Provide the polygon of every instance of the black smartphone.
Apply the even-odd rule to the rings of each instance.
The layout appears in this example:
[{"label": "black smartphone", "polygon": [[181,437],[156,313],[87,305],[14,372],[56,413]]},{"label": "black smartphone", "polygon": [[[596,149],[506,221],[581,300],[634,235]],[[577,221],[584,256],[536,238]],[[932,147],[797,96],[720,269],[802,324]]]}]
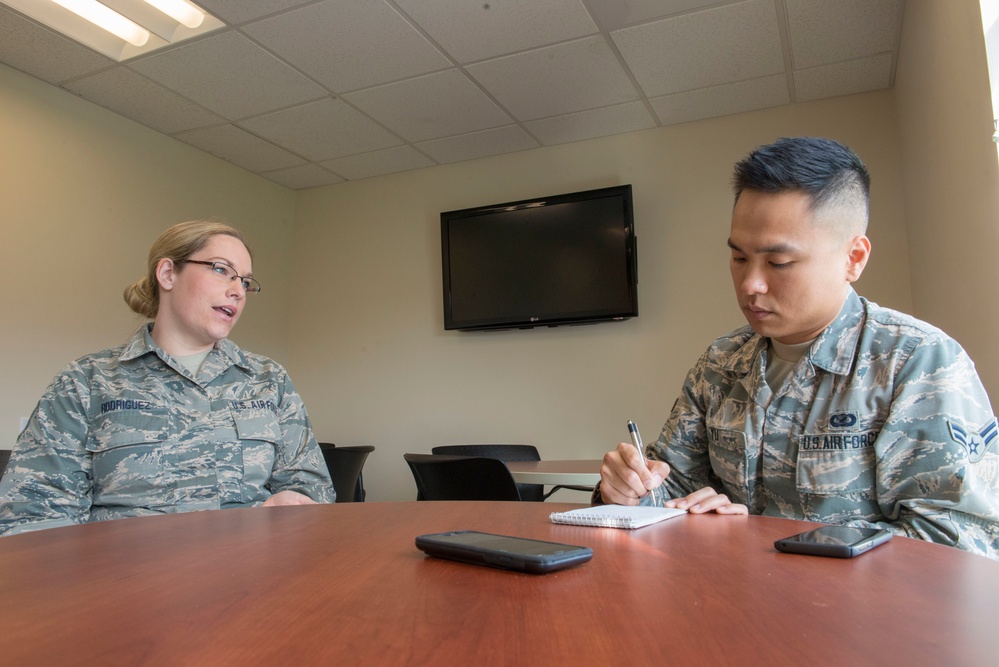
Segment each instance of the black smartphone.
[{"label": "black smartphone", "polygon": [[539,574],[559,570],[587,562],[592,558],[592,549],[587,547],[465,530],[416,536],[416,547],[431,556],[475,564]]},{"label": "black smartphone", "polygon": [[852,558],[888,541],[892,537],[892,533],[883,529],[832,525],[825,526],[775,541],[774,545],[776,549],[783,552],[844,558]]}]

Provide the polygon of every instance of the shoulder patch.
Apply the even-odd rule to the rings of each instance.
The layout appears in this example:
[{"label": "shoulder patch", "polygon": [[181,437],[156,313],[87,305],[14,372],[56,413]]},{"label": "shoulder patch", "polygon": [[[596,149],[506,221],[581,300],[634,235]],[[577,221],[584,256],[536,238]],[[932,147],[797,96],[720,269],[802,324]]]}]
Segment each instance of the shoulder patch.
[{"label": "shoulder patch", "polygon": [[948,425],[952,438],[968,451],[969,461],[975,463],[981,459],[999,435],[999,429],[996,418],[994,417],[977,430],[968,429],[959,424],[948,420]]}]

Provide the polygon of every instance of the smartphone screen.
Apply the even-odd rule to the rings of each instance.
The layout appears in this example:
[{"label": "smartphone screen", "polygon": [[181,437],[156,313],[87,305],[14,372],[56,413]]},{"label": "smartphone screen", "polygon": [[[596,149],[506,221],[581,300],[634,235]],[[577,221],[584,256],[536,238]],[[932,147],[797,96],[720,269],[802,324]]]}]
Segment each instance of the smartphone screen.
[{"label": "smartphone screen", "polygon": [[534,573],[544,573],[562,569],[589,561],[592,557],[592,550],[588,547],[472,531],[453,531],[443,533],[417,536],[415,544],[418,548],[431,556],[475,564]]},{"label": "smartphone screen", "polygon": [[783,552],[844,558],[852,558],[888,541],[893,534],[883,529],[846,526],[822,526],[822,527],[777,540],[774,544],[776,549]]}]

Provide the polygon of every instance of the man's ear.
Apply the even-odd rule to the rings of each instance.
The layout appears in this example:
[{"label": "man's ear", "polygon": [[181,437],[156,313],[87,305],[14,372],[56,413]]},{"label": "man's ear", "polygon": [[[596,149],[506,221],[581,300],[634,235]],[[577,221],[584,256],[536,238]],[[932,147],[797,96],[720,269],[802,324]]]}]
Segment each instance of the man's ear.
[{"label": "man's ear", "polygon": [[172,290],[176,275],[176,268],[174,262],[169,258],[163,258],[158,261],[155,271],[155,274],[160,290],[168,291]]},{"label": "man's ear", "polygon": [[869,259],[871,250],[871,244],[868,238],[863,235],[859,235],[851,239],[847,263],[847,282],[852,283],[859,279]]}]

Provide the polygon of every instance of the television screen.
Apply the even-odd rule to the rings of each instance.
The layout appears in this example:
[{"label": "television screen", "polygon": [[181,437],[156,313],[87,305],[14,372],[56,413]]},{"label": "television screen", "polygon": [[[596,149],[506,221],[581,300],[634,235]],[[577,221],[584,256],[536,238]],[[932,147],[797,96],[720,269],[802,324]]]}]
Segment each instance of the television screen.
[{"label": "television screen", "polygon": [[606,188],[441,213],[444,320],[445,330],[523,328],[622,320],[638,315],[636,238],[634,233],[631,185]]}]

